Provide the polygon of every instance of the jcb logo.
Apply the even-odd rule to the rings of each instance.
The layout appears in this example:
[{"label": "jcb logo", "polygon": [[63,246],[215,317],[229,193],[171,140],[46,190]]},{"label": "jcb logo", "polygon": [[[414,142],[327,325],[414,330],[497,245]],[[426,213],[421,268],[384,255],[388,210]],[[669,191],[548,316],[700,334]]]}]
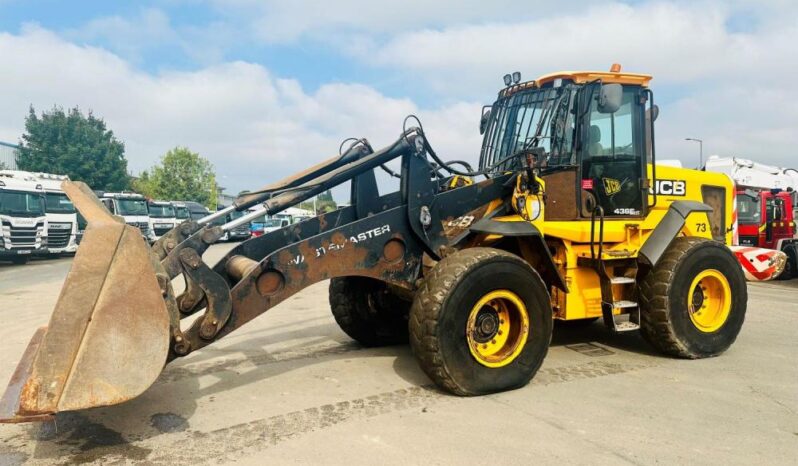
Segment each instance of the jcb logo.
[{"label": "jcb logo", "polygon": [[606,195],[611,196],[621,191],[621,182],[618,180],[610,178],[602,178]]},{"label": "jcb logo", "polygon": [[655,183],[655,191],[657,195],[676,196],[686,196],[686,182],[682,180],[671,180],[657,179]]}]

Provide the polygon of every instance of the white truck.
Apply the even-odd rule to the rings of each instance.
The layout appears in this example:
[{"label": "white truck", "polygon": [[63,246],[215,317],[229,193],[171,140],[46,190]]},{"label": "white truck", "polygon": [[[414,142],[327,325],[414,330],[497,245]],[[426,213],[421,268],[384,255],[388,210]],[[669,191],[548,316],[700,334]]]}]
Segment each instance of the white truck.
[{"label": "white truck", "polygon": [[47,254],[48,233],[47,228],[48,223],[45,211],[45,192],[41,183],[33,180],[23,179],[7,175],[0,175],[0,260],[7,260],[17,264],[27,263],[31,255]]},{"label": "white truck", "polygon": [[2,170],[0,175],[10,176],[14,178],[37,182],[42,185],[45,193],[45,211],[48,222],[48,250],[50,254],[75,253],[78,246],[77,240],[78,230],[77,211],[61,187],[62,182],[69,179],[68,176],[47,173],[12,170]]},{"label": "white truck", "polygon": [[176,222],[180,223],[191,218],[190,212],[184,202],[178,201],[172,201],[171,203],[175,209],[176,217]]},{"label": "white truck", "polygon": [[176,211],[171,202],[154,200],[156,201],[149,201],[147,205],[150,221],[150,227],[154,233],[156,240],[172,229],[177,224]]},{"label": "white truck", "polygon": [[141,194],[126,192],[112,193],[104,192],[100,197],[101,202],[105,205],[112,214],[122,217],[127,224],[137,227],[147,241],[152,242],[156,240],[155,234],[152,228],[148,211],[147,200]]}]

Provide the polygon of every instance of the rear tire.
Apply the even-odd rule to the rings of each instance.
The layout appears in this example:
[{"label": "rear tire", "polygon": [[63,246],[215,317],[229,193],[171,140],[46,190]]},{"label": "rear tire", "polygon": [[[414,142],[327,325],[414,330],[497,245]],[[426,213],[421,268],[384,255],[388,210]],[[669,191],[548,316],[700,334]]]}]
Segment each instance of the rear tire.
[{"label": "rear tire", "polygon": [[646,275],[640,284],[641,328],[642,335],[650,344],[663,353],[682,358],[694,359],[715,356],[728,349],[735,340],[743,324],[747,303],[747,291],[745,277],[733,253],[721,243],[702,238],[690,237],[679,237],[674,240],[655,268]]},{"label": "rear tire", "polygon": [[406,343],[408,339],[408,315],[411,303],[395,295],[384,282],[371,278],[354,276],[333,278],[330,283],[329,292],[329,300],[333,315],[340,328],[349,336],[363,345],[373,347]]},{"label": "rear tire", "polygon": [[410,312],[410,343],[422,369],[439,387],[454,394],[465,396],[487,394],[521,387],[527,384],[540,367],[547,353],[552,334],[553,316],[547,289],[537,272],[518,256],[501,250],[486,248],[471,248],[454,253],[441,260],[432,270],[417,293]]}]

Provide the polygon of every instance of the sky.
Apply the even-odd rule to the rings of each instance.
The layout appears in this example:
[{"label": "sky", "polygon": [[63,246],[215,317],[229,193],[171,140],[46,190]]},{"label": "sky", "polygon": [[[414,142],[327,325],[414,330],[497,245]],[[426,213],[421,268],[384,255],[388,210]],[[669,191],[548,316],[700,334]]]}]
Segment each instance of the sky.
[{"label": "sky", "polygon": [[0,141],[19,141],[28,108],[77,107],[101,117],[125,145],[130,170],[134,175],[155,164],[166,151],[177,145],[189,147],[214,163],[219,183],[233,193],[264,185],[336,154],[343,138],[366,137],[376,149],[391,144],[400,134],[404,117],[415,113],[421,120],[431,143],[442,158],[477,161],[481,139],[478,130],[481,107],[494,101],[505,73],[519,70],[525,80],[559,70],[608,70],[612,63],[620,63],[625,71],[653,74],[652,86],[660,112],[656,128],[657,157],[682,160],[686,167],[698,165],[698,146],[685,137],[704,139],[704,153],[743,157],[781,166],[798,166],[798,86],[790,80],[798,74],[798,3],[791,1],[571,1],[567,2],[447,0],[320,1],[208,0],[98,1],[0,0]]}]

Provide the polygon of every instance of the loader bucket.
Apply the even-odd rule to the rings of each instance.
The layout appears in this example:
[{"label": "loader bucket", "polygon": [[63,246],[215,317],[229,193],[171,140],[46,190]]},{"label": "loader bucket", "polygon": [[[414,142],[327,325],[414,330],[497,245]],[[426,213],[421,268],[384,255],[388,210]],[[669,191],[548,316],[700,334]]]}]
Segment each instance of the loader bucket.
[{"label": "loader bucket", "polygon": [[67,277],[48,325],[37,330],[22,358],[0,402],[0,422],[21,422],[45,419],[57,412],[117,404],[138,396],[154,382],[166,362],[169,342],[169,321],[167,309],[157,280],[151,251],[137,228],[127,225],[109,213],[85,183],[65,182],[62,187],[89,224]]}]

